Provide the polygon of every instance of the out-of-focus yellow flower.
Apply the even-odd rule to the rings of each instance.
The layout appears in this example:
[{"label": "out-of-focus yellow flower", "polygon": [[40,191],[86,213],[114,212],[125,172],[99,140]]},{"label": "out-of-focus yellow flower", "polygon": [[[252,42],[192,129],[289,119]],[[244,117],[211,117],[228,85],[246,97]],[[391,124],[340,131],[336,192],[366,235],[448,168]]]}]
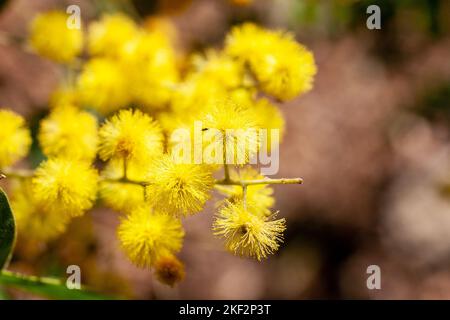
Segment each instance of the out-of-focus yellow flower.
[{"label": "out-of-focus yellow flower", "polygon": [[81,29],[69,29],[67,25],[68,15],[60,11],[52,11],[40,14],[32,21],[30,33],[30,44],[37,53],[42,56],[61,63],[69,63],[81,52],[83,45],[83,34]]},{"label": "out-of-focus yellow flower", "polygon": [[226,52],[231,55],[248,63],[251,69],[259,83],[262,90],[271,95],[281,100],[288,100],[293,98],[302,93],[309,91],[312,87],[313,80],[316,70],[313,54],[300,44],[296,42],[293,36],[289,33],[265,30],[249,23],[246,23],[233,29],[227,38]]},{"label": "out-of-focus yellow flower", "polygon": [[122,51],[127,42],[136,37],[139,31],[138,28],[132,19],[125,15],[115,13],[117,14],[109,14],[105,15],[98,21],[92,22],[89,27],[88,34],[88,50],[91,55],[102,55],[112,57],[119,57]]},{"label": "out-of-focus yellow flower", "polygon": [[122,110],[104,123],[99,132],[100,138],[100,143],[99,154],[102,159],[106,161],[112,158],[141,161],[160,155],[163,151],[163,137],[161,128],[151,117],[138,110]]},{"label": "out-of-focus yellow flower", "polygon": [[194,71],[191,75],[192,76],[200,77],[209,83],[213,82],[218,84],[227,89],[232,89],[241,86],[244,80],[244,69],[241,62],[217,51],[209,50],[205,56],[199,55],[194,55],[192,59]]},{"label": "out-of-focus yellow flower", "polygon": [[121,222],[118,229],[118,236],[121,246],[131,261],[136,265],[140,267],[150,267],[160,258],[177,252],[181,249],[184,235],[184,231],[180,221],[172,216],[156,211],[151,212],[147,207],[143,206],[135,209],[125,218]]},{"label": "out-of-focus yellow flower", "polygon": [[206,141],[210,142],[212,146],[218,150],[224,147],[227,155],[226,163],[239,164],[243,164],[247,163],[253,155],[257,153],[259,146],[258,130],[259,128],[252,110],[247,107],[238,105],[232,99],[225,99],[227,100],[217,101],[206,110],[202,118],[202,124],[204,128],[204,137]]},{"label": "out-of-focus yellow flower", "polygon": [[283,233],[285,229],[285,219],[273,220],[274,216],[268,217],[264,217],[258,216],[249,211],[244,208],[242,203],[233,204],[229,202],[221,208],[214,223],[213,227],[215,235],[224,237],[226,240],[226,249],[237,255],[256,258],[258,261],[277,251],[281,242],[283,241]]},{"label": "out-of-focus yellow flower", "polygon": [[202,210],[205,203],[210,197],[210,193],[214,183],[213,177],[209,167],[205,165],[177,163],[173,160],[171,156],[165,155],[160,158],[154,160],[147,179],[150,183],[146,190],[149,195],[149,200],[154,207],[160,210],[176,215],[180,214],[184,215],[197,213]]},{"label": "out-of-focus yellow flower", "polygon": [[132,84],[130,91],[134,101],[143,107],[150,109],[160,109],[166,107],[171,97],[179,77],[174,49],[171,47],[169,39],[161,32],[143,32],[133,40],[128,42],[121,57],[126,69],[129,80]]},{"label": "out-of-focus yellow flower", "polygon": [[[268,185],[260,184],[262,185],[251,185],[247,186],[246,200],[248,205],[248,210],[257,216],[266,217],[271,215],[271,209],[275,202],[273,195],[273,189]],[[264,177],[257,172],[257,170],[249,166],[246,166],[238,171],[230,170],[230,177],[234,180],[238,181],[247,180],[254,180],[263,179]],[[240,186],[227,186],[217,185],[216,188],[223,194],[229,197],[228,201],[235,204],[243,202],[243,188]]]},{"label": "out-of-focus yellow flower", "polygon": [[249,5],[254,1],[252,0],[229,0],[234,4],[240,6],[245,6]]},{"label": "out-of-focus yellow flower", "polygon": [[168,16],[162,15],[155,15],[149,16],[145,19],[143,26],[144,30],[151,32],[160,32],[164,34],[171,42],[171,43],[176,45],[179,35],[177,28],[173,22]]},{"label": "out-of-focus yellow flower", "polygon": [[32,140],[30,132],[25,126],[25,120],[19,115],[11,111],[4,109],[0,111],[0,168],[3,168],[12,164],[21,158],[27,155]]},{"label": "out-of-focus yellow flower", "polygon": [[285,120],[281,111],[278,107],[272,104],[269,100],[262,98],[257,101],[254,105],[254,109],[255,119],[258,124],[261,128],[266,130],[264,135],[260,136],[261,147],[265,144],[268,151],[271,151],[272,143],[272,134],[274,134],[273,130],[278,130],[279,143],[283,138],[285,130]]},{"label": "out-of-focus yellow flower", "polygon": [[38,136],[39,141],[43,150],[44,154],[50,157],[58,156],[65,157],[69,159],[92,160],[96,157],[98,140],[97,127],[97,121],[95,117],[87,112],[79,110],[75,107],[66,105],[58,107],[51,112],[48,117],[42,120],[40,124],[40,128]]},{"label": "out-of-focus yellow flower", "polygon": [[77,106],[78,104],[78,99],[76,90],[73,86],[63,85],[61,86],[60,86],[51,94],[49,102],[49,106],[52,108],[56,108],[56,107],[69,105],[70,106]]},{"label": "out-of-focus yellow flower", "polygon": [[155,264],[155,272],[156,276],[159,281],[172,287],[183,280],[185,276],[184,266],[182,262],[177,259],[174,255],[167,255],[158,259]]},{"label": "out-of-focus yellow flower", "polygon": [[26,181],[22,182],[13,190],[11,202],[11,206],[13,210],[18,230],[18,235],[27,239],[39,241],[48,241],[53,239],[64,233],[71,218],[56,208],[49,208],[43,203],[37,200],[31,186],[31,180]]},{"label": "out-of-focus yellow flower", "polygon": [[98,173],[88,163],[81,161],[77,161],[73,159],[55,158],[42,162],[36,171],[32,180],[33,186],[33,191],[37,200],[52,210],[58,210],[61,214],[65,214],[72,217],[79,216],[92,207],[96,198],[98,178]]},{"label": "out-of-focus yellow flower", "polygon": [[[110,181],[101,181],[99,189],[99,194],[104,203],[111,208],[120,212],[128,213],[135,208],[144,204],[145,200],[143,186],[129,183],[122,183]],[[124,168],[123,161],[116,159],[110,161],[101,174],[103,178],[111,180],[119,180],[124,177]],[[146,163],[138,163],[135,161],[129,161],[127,164],[127,178],[136,181],[141,181],[146,174]]]},{"label": "out-of-focus yellow flower", "polygon": [[130,97],[128,87],[128,82],[126,78],[123,74],[123,70],[120,65],[116,61],[106,58],[94,58],[85,64],[77,80],[77,92],[79,95],[80,103],[87,107],[93,108],[103,114],[108,114],[122,108],[126,107],[130,101]]}]

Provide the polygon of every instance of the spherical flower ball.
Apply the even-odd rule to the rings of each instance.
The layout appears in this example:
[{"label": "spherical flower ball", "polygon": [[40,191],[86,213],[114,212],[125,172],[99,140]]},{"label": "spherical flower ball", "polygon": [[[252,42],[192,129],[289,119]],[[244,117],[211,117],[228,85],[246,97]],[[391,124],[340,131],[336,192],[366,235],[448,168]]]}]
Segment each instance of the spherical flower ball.
[{"label": "spherical flower ball", "polygon": [[121,57],[121,60],[125,67],[129,80],[133,85],[129,88],[134,102],[147,110],[161,109],[167,106],[173,94],[175,85],[179,79],[179,74],[175,51],[166,35],[161,32],[142,32],[139,36],[128,42]]},{"label": "spherical flower ball", "polygon": [[92,22],[89,26],[87,39],[88,43],[88,50],[91,55],[101,55],[113,57],[119,57],[126,43],[138,35],[138,28],[132,19],[123,14],[106,14],[98,21]]},{"label": "spherical flower ball", "polygon": [[71,218],[55,208],[50,208],[36,198],[32,189],[31,180],[22,181],[13,189],[11,201],[11,207],[14,213],[19,236],[31,240],[45,242],[56,238],[66,231],[70,219]]},{"label": "spherical flower ball", "polygon": [[77,79],[76,88],[79,98],[80,103],[86,107],[95,109],[102,114],[106,115],[126,106],[130,100],[127,81],[123,74],[121,66],[114,60],[107,58],[93,58],[86,63]]},{"label": "spherical flower ball", "polygon": [[254,214],[245,208],[242,202],[235,204],[228,202],[220,209],[214,222],[213,226],[214,234],[225,238],[226,246],[227,250],[237,255],[248,257],[252,257],[260,260],[277,251],[280,243],[283,241],[283,233],[285,230],[285,219],[273,220],[274,216],[268,217],[262,217]]},{"label": "spherical flower ball", "polygon": [[152,168],[147,179],[150,183],[147,188],[150,203],[156,208],[175,215],[184,215],[197,213],[202,210],[206,201],[210,198],[210,194],[214,183],[210,166],[187,163],[180,163],[167,154],[152,161]]},{"label": "spherical flower ball", "polygon": [[251,158],[257,153],[260,143],[258,135],[258,131],[259,127],[253,110],[247,106],[241,105],[230,99],[216,101],[203,111],[201,118],[203,128],[203,140],[209,142],[209,148],[203,152],[208,155],[214,153],[210,150],[219,150],[216,154],[223,154],[223,148],[225,148],[226,159],[221,158],[221,164],[226,160],[226,163],[240,165],[248,163]]},{"label": "spherical flower ball", "polygon": [[71,159],[78,159],[91,161],[95,158],[97,150],[98,138],[98,130],[97,119],[93,115],[85,111],[81,111],[75,107],[66,105],[53,109],[47,118],[41,121],[38,135],[38,139],[45,155],[50,157],[61,156]]},{"label": "spherical flower ball", "polygon": [[0,168],[6,167],[14,163],[14,162],[27,155],[30,146],[32,141],[29,129],[25,127],[25,120],[19,115],[9,110],[1,109],[0,112],[0,122],[1,126],[0,135]]},{"label": "spherical flower ball", "polygon": [[314,77],[317,71],[313,54],[301,44],[296,42],[292,34],[284,32],[266,30],[250,23],[246,23],[232,29],[226,40],[226,46],[225,51],[230,55],[248,64],[259,85],[263,91],[276,98],[283,101],[292,99],[297,96],[308,91],[312,88]]},{"label": "spherical flower ball", "polygon": [[51,158],[43,163],[36,169],[35,174],[32,180],[33,186],[33,191],[38,201],[45,204],[49,208],[57,210],[61,213],[72,217],[81,216],[84,212],[92,207],[96,198],[98,178],[98,172],[85,162],[73,159],[59,158]]},{"label": "spherical flower ball", "polygon": [[52,11],[40,14],[32,21],[29,39],[32,47],[39,55],[60,63],[69,63],[82,51],[83,45],[83,34],[82,29],[70,28],[67,26],[68,15],[61,11]]},{"label": "spherical flower ball", "polygon": [[142,206],[132,211],[129,215],[122,219],[118,229],[118,236],[121,246],[131,261],[139,267],[151,267],[161,257],[178,252],[181,249],[184,235],[184,231],[180,220],[172,216],[159,211],[152,211],[146,206]]},{"label": "spherical flower ball", "polygon": [[162,130],[158,124],[148,115],[138,110],[122,110],[104,123],[99,132],[100,140],[99,154],[102,160],[108,160],[112,158],[121,159],[141,161],[146,160],[155,156],[163,153],[163,137]]}]

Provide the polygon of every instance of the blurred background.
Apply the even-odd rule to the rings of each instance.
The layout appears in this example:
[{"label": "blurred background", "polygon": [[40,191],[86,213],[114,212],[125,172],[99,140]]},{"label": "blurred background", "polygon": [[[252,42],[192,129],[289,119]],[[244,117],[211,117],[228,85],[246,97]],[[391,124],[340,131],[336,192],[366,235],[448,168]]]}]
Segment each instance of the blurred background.
[{"label": "blurred background", "polygon": [[[115,234],[119,215],[106,209],[95,209],[83,217],[74,220],[67,233],[55,241],[43,244],[19,240],[10,269],[30,274],[64,276],[67,265],[75,264],[81,266],[83,283],[111,296],[144,299],[343,299],[361,298],[380,299],[450,299],[450,2],[445,0],[358,1],[354,0],[194,0],[190,1],[106,0],[98,1],[2,0],[0,17],[0,104],[16,110],[34,124],[46,113],[49,97],[57,86],[63,72],[57,65],[29,53],[11,39],[26,38],[29,22],[39,12],[75,4],[80,5],[83,22],[97,18],[102,12],[120,10],[140,18],[163,16],[174,24],[180,50],[187,53],[212,46],[220,46],[226,33],[232,25],[245,21],[253,21],[270,28],[284,28],[294,32],[298,40],[314,52],[318,68],[314,89],[305,95],[281,106],[287,121],[287,132],[280,150],[280,177],[302,177],[305,182],[300,186],[275,186],[276,207],[287,220],[285,242],[277,254],[262,262],[239,258],[225,252],[221,241],[213,237],[211,227],[214,209],[212,204],[202,213],[185,220],[186,238],[180,257],[186,264],[186,279],[179,285],[172,289],[157,282],[150,271],[134,268],[119,248]],[[381,7],[381,30],[368,30],[366,8],[373,3]],[[366,285],[368,265],[378,265],[381,269],[381,290],[369,290]],[[20,291],[3,288],[2,295],[15,298],[35,298]]]}]

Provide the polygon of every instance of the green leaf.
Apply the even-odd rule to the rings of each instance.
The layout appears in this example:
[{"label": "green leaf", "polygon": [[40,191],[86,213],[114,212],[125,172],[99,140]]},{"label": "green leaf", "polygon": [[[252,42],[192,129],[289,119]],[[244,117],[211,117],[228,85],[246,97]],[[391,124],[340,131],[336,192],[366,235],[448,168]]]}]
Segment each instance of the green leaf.
[{"label": "green leaf", "polygon": [[38,295],[44,296],[49,298],[69,300],[103,300],[112,299],[109,297],[103,296],[94,292],[82,289],[68,289],[62,281],[56,278],[40,277],[23,275],[3,270],[0,274],[0,284],[4,285],[13,286]]},{"label": "green leaf", "polygon": [[4,191],[0,187],[0,270],[4,269],[7,265],[9,261],[12,254],[13,249],[15,240],[15,223],[12,211],[10,207],[8,199]]}]

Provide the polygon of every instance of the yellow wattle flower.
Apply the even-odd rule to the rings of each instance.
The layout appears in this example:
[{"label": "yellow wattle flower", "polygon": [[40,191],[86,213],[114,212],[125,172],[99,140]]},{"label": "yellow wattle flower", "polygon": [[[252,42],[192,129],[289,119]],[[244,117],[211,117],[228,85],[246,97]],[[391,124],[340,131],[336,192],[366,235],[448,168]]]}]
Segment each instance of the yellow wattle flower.
[{"label": "yellow wattle flower", "polygon": [[49,103],[49,107],[52,108],[69,105],[70,106],[77,106],[79,101],[78,100],[78,96],[76,90],[73,86],[63,84],[65,85],[60,85],[50,96]]},{"label": "yellow wattle flower", "polygon": [[122,110],[104,123],[99,132],[100,140],[99,154],[102,160],[108,160],[112,158],[141,161],[160,155],[163,151],[163,136],[161,127],[148,115],[138,110]]},{"label": "yellow wattle flower", "polygon": [[178,252],[182,247],[184,232],[180,220],[159,211],[150,211],[146,205],[133,210],[127,217],[123,218],[118,228],[118,237],[122,248],[133,263],[139,267],[150,267],[156,263],[159,258]]},{"label": "yellow wattle flower", "polygon": [[123,75],[123,70],[120,64],[113,60],[108,58],[93,58],[86,63],[78,77],[76,85],[76,89],[79,96],[80,103],[85,107],[92,108],[105,115],[111,113],[127,106],[130,101],[127,79]]},{"label": "yellow wattle flower", "polygon": [[40,124],[40,129],[38,134],[38,138],[44,154],[50,157],[58,156],[63,157],[67,157],[68,159],[93,160],[96,156],[98,140],[98,135],[97,131],[98,127],[96,118],[88,112],[82,111],[75,107],[66,105],[58,107],[51,111],[48,117],[42,120]]},{"label": "yellow wattle flower", "polygon": [[129,40],[134,38],[139,33],[138,28],[132,19],[125,15],[115,13],[117,14],[109,14],[102,16],[99,21],[92,22],[89,26],[87,39],[88,43],[88,50],[91,55],[102,55],[116,58],[119,57],[124,47]]},{"label": "yellow wattle flower", "polygon": [[225,148],[227,156],[226,162],[229,164],[237,164],[241,165],[249,162],[252,156],[256,154],[259,148],[260,142],[258,136],[258,131],[259,127],[252,110],[247,106],[243,106],[236,104],[232,99],[225,99],[227,100],[217,101],[204,111],[202,118],[202,123],[204,130],[204,140],[210,143],[210,146],[217,150]]},{"label": "yellow wattle flower", "polygon": [[256,258],[258,261],[277,251],[281,242],[283,241],[283,233],[286,229],[285,224],[285,219],[273,220],[275,215],[268,217],[263,217],[253,214],[250,210],[246,210],[243,206],[242,202],[235,204],[228,202],[219,211],[213,225],[214,234],[225,238],[226,249],[237,255]]},{"label": "yellow wattle flower", "polygon": [[147,179],[150,183],[147,188],[150,203],[159,210],[163,210],[171,214],[180,215],[194,214],[202,210],[206,201],[210,198],[210,195],[214,182],[210,168],[207,166],[196,164],[190,164],[178,163],[173,160],[171,156],[166,155],[154,160]]},{"label": "yellow wattle flower", "polygon": [[83,46],[83,34],[82,29],[69,29],[67,23],[69,16],[65,13],[61,11],[51,11],[37,15],[31,24],[29,39],[31,46],[39,55],[60,63],[70,63],[77,55],[81,53]]},{"label": "yellow wattle flower", "polygon": [[36,170],[32,180],[33,186],[33,191],[37,200],[45,204],[45,206],[53,210],[58,210],[61,214],[65,214],[72,217],[83,215],[85,211],[92,207],[96,198],[98,178],[98,174],[96,170],[91,168],[89,164],[83,161],[78,161],[74,159],[56,158],[52,158],[42,163]]},{"label": "yellow wattle flower", "polygon": [[21,158],[26,156],[32,141],[29,129],[25,127],[25,120],[19,115],[11,111],[4,109],[0,109],[0,122],[1,126],[0,133],[0,169],[11,165]]},{"label": "yellow wattle flower", "polygon": [[266,144],[267,151],[271,151],[272,143],[272,134],[276,133],[272,130],[278,130],[279,143],[283,138],[285,131],[285,120],[283,115],[280,109],[269,101],[268,99],[262,98],[257,101],[253,104],[253,108],[256,121],[261,128],[266,130],[266,134],[260,136],[261,144],[261,148]]},{"label": "yellow wattle flower", "polygon": [[36,198],[31,185],[31,181],[28,180],[21,183],[13,189],[11,201],[11,205],[15,218],[18,231],[18,236],[21,237],[32,240],[45,242],[53,239],[65,232],[70,219],[70,217],[54,207],[50,208]]},{"label": "yellow wattle flower", "polygon": [[171,45],[169,39],[161,32],[143,32],[132,40],[128,42],[123,51],[121,58],[122,63],[124,64],[127,76],[131,84],[130,91],[134,102],[147,110],[160,109],[167,107],[174,91],[174,87],[179,79],[175,50]]},{"label": "yellow wattle flower", "polygon": [[294,37],[290,33],[266,30],[250,23],[246,23],[233,29],[227,37],[225,51],[232,56],[248,64],[262,90],[280,100],[289,100],[305,92],[309,91],[312,87],[314,77],[317,71],[313,54],[303,46],[295,41]]}]

